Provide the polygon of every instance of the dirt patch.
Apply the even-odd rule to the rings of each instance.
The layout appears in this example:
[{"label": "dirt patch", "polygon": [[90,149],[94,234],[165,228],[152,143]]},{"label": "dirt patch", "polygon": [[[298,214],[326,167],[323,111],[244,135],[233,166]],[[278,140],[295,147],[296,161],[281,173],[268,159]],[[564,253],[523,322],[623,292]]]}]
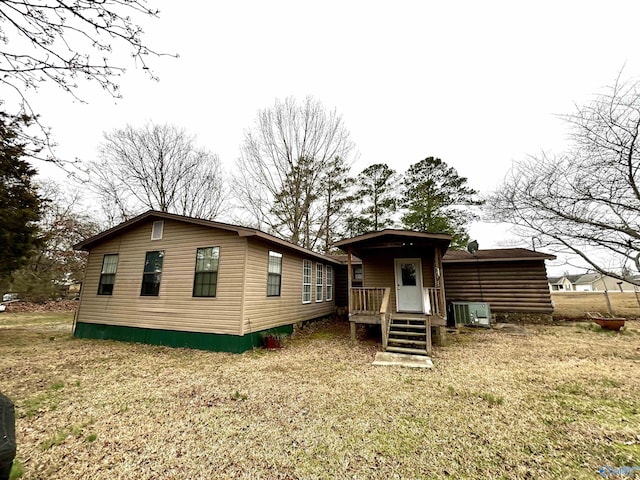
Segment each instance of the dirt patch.
[{"label": "dirt patch", "polygon": [[4,303],[6,307],[6,311],[2,313],[8,314],[13,313],[33,313],[56,312],[65,312],[74,311],[78,306],[78,301],[68,300],[62,300],[58,301],[54,301],[42,303],[20,302],[22,301]]},{"label": "dirt patch", "polygon": [[107,341],[71,339],[71,314],[57,320],[60,333],[51,334],[54,316],[39,322],[32,315],[28,324],[7,323],[0,333],[0,375],[3,391],[17,403],[18,460],[24,469],[23,479],[211,479],[247,479],[530,478],[595,478],[601,466],[640,465],[640,322],[629,322],[626,332],[610,334],[580,323],[561,326],[525,325],[532,335],[510,335],[484,328],[457,335],[450,346],[435,349],[433,370],[371,366],[380,344],[359,328],[359,340],[352,343],[345,323],[317,322],[300,330],[278,351],[255,350],[238,355]]}]

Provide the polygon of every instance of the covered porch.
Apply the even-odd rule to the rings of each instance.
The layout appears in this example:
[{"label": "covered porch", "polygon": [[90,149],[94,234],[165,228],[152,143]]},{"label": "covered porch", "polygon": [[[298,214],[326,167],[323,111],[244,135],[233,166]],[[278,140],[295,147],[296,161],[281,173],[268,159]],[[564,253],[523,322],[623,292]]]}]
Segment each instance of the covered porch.
[{"label": "covered porch", "polygon": [[[347,252],[349,298],[348,303],[351,338],[355,340],[356,324],[380,324],[383,350],[398,353],[429,355],[432,347],[431,326],[446,326],[445,292],[442,274],[442,258],[452,237],[443,234],[388,229],[341,241],[335,244]],[[353,265],[362,261],[362,286],[353,286]]]}]

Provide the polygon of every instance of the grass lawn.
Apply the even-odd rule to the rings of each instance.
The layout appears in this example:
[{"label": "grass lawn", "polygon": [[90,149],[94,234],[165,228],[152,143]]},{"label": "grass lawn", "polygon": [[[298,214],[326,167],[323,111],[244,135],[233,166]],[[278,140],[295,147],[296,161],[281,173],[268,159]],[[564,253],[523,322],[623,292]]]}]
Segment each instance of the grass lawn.
[{"label": "grass lawn", "polygon": [[[555,292],[550,294],[555,306],[554,313],[554,317],[559,318],[585,318],[585,312],[594,311],[598,311],[603,314],[607,314],[608,310],[605,294],[602,292]],[[640,304],[639,300],[640,294],[638,296],[632,292],[617,292],[613,291],[608,294],[614,316],[621,316],[629,318],[636,318],[640,317]]]},{"label": "grass lawn", "polygon": [[433,370],[374,367],[370,364],[379,345],[361,332],[358,343],[350,343],[347,325],[320,321],[297,333],[278,351],[257,350],[240,355],[70,338],[71,314],[0,315],[0,373],[2,391],[16,402],[19,469],[23,479],[247,479],[536,478],[600,478],[599,467],[640,466],[640,321],[630,321],[624,333],[607,333],[590,323],[527,327],[526,336],[499,330],[474,330],[450,337],[451,345],[435,349]]}]

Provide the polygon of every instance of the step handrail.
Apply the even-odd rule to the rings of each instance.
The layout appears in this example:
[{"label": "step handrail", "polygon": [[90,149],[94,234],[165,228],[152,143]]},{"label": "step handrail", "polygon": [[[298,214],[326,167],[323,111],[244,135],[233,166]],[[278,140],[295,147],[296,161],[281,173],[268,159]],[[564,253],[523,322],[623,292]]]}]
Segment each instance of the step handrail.
[{"label": "step handrail", "polygon": [[381,320],[382,340],[383,351],[386,351],[391,322],[389,320],[389,314],[390,292],[391,290],[388,286],[384,291],[379,312]]}]

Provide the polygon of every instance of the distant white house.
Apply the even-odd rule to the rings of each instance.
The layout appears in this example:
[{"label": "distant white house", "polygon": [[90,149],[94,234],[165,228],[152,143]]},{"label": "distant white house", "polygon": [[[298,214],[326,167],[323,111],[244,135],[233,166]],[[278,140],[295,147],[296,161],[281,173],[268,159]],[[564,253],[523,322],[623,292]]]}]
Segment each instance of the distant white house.
[{"label": "distant white house", "polygon": [[551,292],[567,292],[574,291],[574,282],[579,279],[583,275],[568,275],[557,277],[548,277],[549,288]]},{"label": "distant white house", "polygon": [[587,274],[567,275],[556,277],[548,277],[549,288],[551,292],[595,292],[599,291],[620,292],[635,292],[639,287],[627,281],[621,281],[617,279],[597,273],[585,273]]}]

